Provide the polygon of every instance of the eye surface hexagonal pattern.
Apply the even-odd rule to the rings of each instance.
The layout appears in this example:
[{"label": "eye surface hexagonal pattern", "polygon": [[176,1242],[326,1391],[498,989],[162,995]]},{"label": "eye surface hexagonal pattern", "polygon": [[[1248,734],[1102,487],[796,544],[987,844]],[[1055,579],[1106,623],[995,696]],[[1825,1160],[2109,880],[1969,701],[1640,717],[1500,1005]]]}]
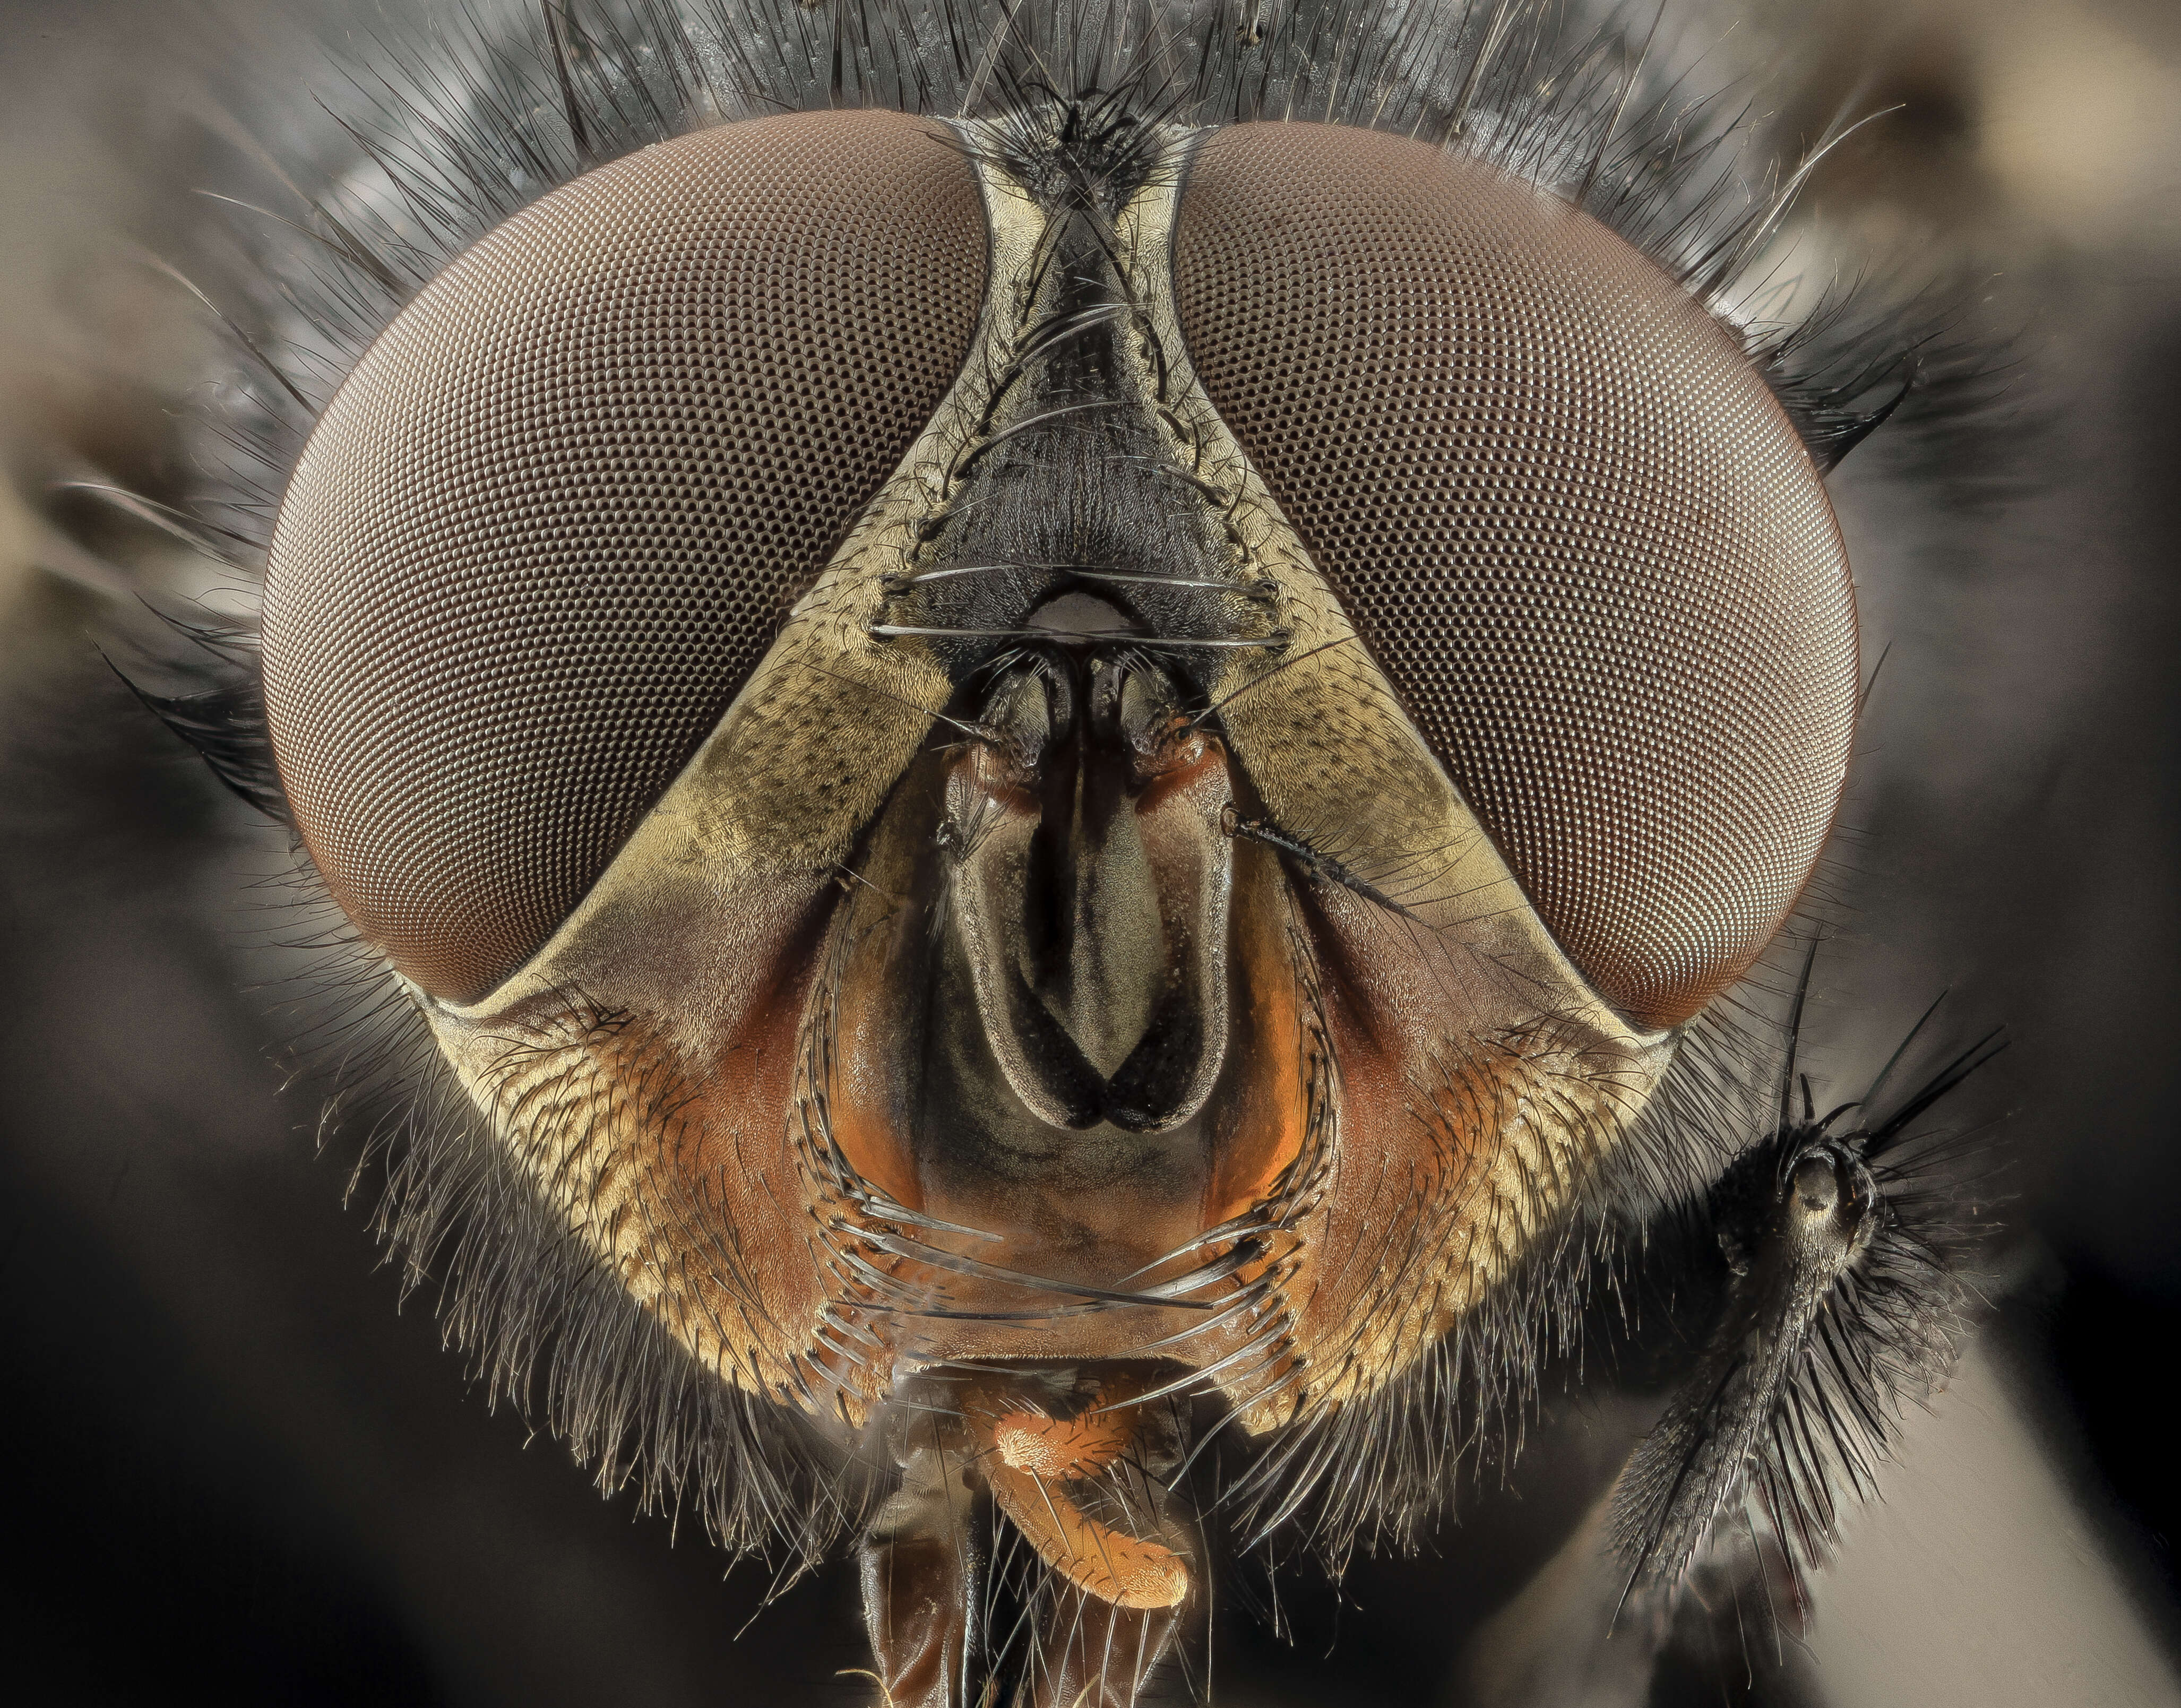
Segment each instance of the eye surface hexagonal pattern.
[{"label": "eye surface hexagonal pattern", "polygon": [[1731,335],[1659,267],[1590,216],[1488,165],[1402,138],[1326,125],[1262,123],[1214,134],[1195,160],[1180,204],[1174,262],[1177,312],[1201,381],[1555,937],[1605,998],[1647,1025],[1680,1021],[1748,967],[1793,907],[1828,831],[1846,770],[1858,686],[1852,590],[1837,530],[1818,475],[1785,413]]},{"label": "eye surface hexagonal pattern", "polygon": [[965,357],[984,290],[986,232],[973,171],[930,124],[894,113],[842,111],[742,120],[647,149],[589,173],[491,232],[424,290],[372,347],[329,407],[291,480],[275,531],[264,616],[265,685],[274,748],[302,836],[336,895],[365,936],[427,991],[457,1001],[486,994],[544,943],[715,723],[772,640],[780,616],[811,582],[930,418]]}]

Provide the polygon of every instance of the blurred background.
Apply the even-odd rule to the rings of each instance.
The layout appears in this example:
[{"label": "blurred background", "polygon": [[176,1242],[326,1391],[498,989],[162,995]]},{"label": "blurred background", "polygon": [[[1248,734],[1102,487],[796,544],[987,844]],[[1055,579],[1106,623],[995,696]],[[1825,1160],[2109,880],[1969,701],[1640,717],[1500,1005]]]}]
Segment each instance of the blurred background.
[{"label": "blurred background", "polygon": [[[162,495],[192,488],[174,423],[220,358],[216,323],[150,257],[179,263],[213,296],[245,289],[245,259],[199,191],[264,175],[250,151],[339,169],[337,63],[433,8],[313,0],[0,0],[0,1463],[8,1467],[0,1643],[18,1700],[162,1704],[215,1691],[228,1704],[862,1704],[853,1587],[844,1573],[785,1589],[753,1564],[727,1576],[698,1537],[597,1495],[559,1447],[472,1388],[440,1344],[428,1290],[406,1302],[345,1190],[354,1150],[316,1142],[322,1084],[284,1088],[277,876],[286,848],[129,699],[93,644],[141,628],[134,589],[102,565],[102,548],[159,566],[169,589],[222,600],[218,576],[54,490],[57,479],[107,479]],[[1851,1096],[1940,989],[1963,1038],[2004,1020],[2015,1047],[1962,1094],[1957,1122],[1990,1125],[2013,1157],[2013,1233],[1991,1280],[1992,1320],[1949,1390],[1915,1418],[1881,1506],[1856,1520],[1807,1638],[1677,1649],[1647,1700],[1926,1705],[2174,1702],[2177,1402],[2162,1385],[2181,1324],[2181,11],[2166,0],[1753,0],[1669,9],[1701,78],[1738,86],[1789,157],[1840,111],[1901,108],[1827,160],[1791,234],[1794,256],[1902,256],[1973,285],[1974,329],[2013,333],[2014,379],[1980,430],[1918,449],[1859,450],[1832,483],[1858,572],[1869,658],[1886,651],[1843,825],[1821,885],[1835,942],[1818,966],[1809,1064],[1819,1083]],[[1360,1565],[1340,1597],[1297,1587],[1290,1647],[1242,1618],[1219,1632],[1214,1686],[1236,1708],[1455,1701],[1466,1639],[1561,1545],[1643,1423],[1612,1399],[1555,1395],[1513,1485],[1483,1491],[1425,1560]]]}]

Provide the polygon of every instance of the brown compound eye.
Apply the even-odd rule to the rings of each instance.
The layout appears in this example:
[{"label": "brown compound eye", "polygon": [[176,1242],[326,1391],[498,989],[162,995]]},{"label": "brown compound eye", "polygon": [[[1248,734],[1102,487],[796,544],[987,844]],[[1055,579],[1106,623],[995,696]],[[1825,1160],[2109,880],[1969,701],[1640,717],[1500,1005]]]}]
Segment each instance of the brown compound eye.
[{"label": "brown compound eye", "polygon": [[585,175],[493,232],[426,288],[364,357],[316,428],[283,504],[271,557],[264,615],[265,688],[274,749],[303,839],[349,916],[396,968],[438,998],[472,1001],[496,987],[549,937],[719,719],[770,643],[782,612],[809,586],[930,417],[963,363],[985,288],[986,233],[973,170],[926,123],[894,113],[842,111],[734,122],[647,149]]},{"label": "brown compound eye", "polygon": [[1173,276],[1179,326],[1202,383],[1557,940],[1603,996],[1647,1025],[1683,1020],[1749,965],[1795,904],[1827,832],[1846,771],[1858,683],[1852,584],[1818,473],[1791,423],[1735,339],[1660,268],[1589,215],[1478,162],[1394,135],[1324,125],[1261,123],[1215,133],[1195,158],[1178,216]]}]

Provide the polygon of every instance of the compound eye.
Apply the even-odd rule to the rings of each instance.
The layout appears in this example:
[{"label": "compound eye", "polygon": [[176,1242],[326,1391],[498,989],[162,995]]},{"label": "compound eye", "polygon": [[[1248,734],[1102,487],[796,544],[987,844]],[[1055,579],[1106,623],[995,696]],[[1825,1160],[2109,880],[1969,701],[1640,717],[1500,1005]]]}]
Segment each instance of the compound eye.
[{"label": "compound eye", "polygon": [[1839,535],[1817,472],[1788,418],[1734,338],[1668,274],[1596,219],[1483,163],[1386,134],[1310,124],[1246,124],[1212,135],[1198,152],[1182,196],[1173,260],[1177,314],[1198,375],[1444,765],[1567,954],[1607,999],[1648,1025],[1683,1020],[1748,966],[1793,907],[1827,833],[1846,771],[1858,684],[1852,592]]},{"label": "compound eye", "polygon": [[350,918],[399,970],[435,997],[467,1002],[489,992],[544,943],[725,711],[777,629],[930,419],[964,362],[985,287],[986,227],[972,169],[925,123],[894,113],[841,111],[734,122],[650,148],[589,173],[494,230],[426,288],[366,353],[312,434],[280,509],[263,614],[265,688],[273,749],[304,841]]}]

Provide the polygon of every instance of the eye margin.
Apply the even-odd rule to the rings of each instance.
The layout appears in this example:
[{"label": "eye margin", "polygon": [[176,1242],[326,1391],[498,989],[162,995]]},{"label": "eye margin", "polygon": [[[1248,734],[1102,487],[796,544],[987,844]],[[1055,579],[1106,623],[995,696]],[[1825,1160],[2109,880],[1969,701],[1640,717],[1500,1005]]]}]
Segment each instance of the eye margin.
[{"label": "eye margin", "polygon": [[[304,843],[344,910],[400,971],[434,996],[469,1002],[498,987],[550,936],[730,705],[788,603],[814,579],[938,405],[966,352],[984,290],[985,220],[968,164],[913,115],[860,111],[781,114],[711,127],[594,169],[494,230],[439,275],[373,345],[313,430],[275,527],[264,606],[266,703],[273,748]],[[607,430],[566,403],[570,391],[599,401]],[[406,406],[421,386],[433,419],[421,431]],[[341,656],[340,695],[323,679],[329,652]],[[770,589],[739,572],[754,554]]]},{"label": "eye margin", "polygon": [[[1247,123],[1212,133],[1191,158],[1175,235],[1176,307],[1198,375],[1394,681],[1405,706],[1569,953],[1608,999],[1647,1025],[1685,1022],[1752,964],[1797,906],[1841,797],[1858,687],[1852,596],[1844,552],[1806,442],[1739,336],[1669,271],[1572,205],[1475,158],[1360,126]],[[1616,591],[1582,512],[1598,500],[1587,489],[1553,495],[1546,456],[1504,443],[1503,420],[1521,419],[1553,445],[1592,438],[1592,485],[1621,478],[1620,510],[1665,522],[1699,505],[1728,528],[1779,511],[1783,528],[1709,556],[1708,616],[1686,564],[1623,545]],[[1632,350],[1660,343],[1655,322],[1679,328],[1654,366],[1671,389],[1689,366],[1732,396],[1766,482],[1737,495],[1684,455],[1680,473],[1652,447],[1711,426],[1712,397],[1659,395],[1635,432],[1582,394],[1583,359],[1626,387]],[[1418,391],[1410,375],[1451,373],[1485,427],[1468,438],[1446,432],[1443,393]],[[1742,697],[1707,743],[1668,733],[1730,692]],[[1738,651],[1731,679],[1680,680],[1725,643]],[[1603,282],[1532,360],[1538,329],[1603,274]],[[1286,364],[1313,377],[1309,399],[1277,379]],[[1403,655],[1422,638],[1449,680]],[[1794,717],[1772,681],[1782,670],[1804,703]],[[1476,569],[1448,583],[1425,567],[1458,561]],[[1788,565],[1767,588],[1745,564]],[[1717,465],[1732,468],[1743,445],[1724,443]],[[1435,289],[1444,324],[1416,307]],[[1621,296],[1647,301],[1642,318],[1621,312]],[[1620,695],[1621,718],[1593,711]]]}]

